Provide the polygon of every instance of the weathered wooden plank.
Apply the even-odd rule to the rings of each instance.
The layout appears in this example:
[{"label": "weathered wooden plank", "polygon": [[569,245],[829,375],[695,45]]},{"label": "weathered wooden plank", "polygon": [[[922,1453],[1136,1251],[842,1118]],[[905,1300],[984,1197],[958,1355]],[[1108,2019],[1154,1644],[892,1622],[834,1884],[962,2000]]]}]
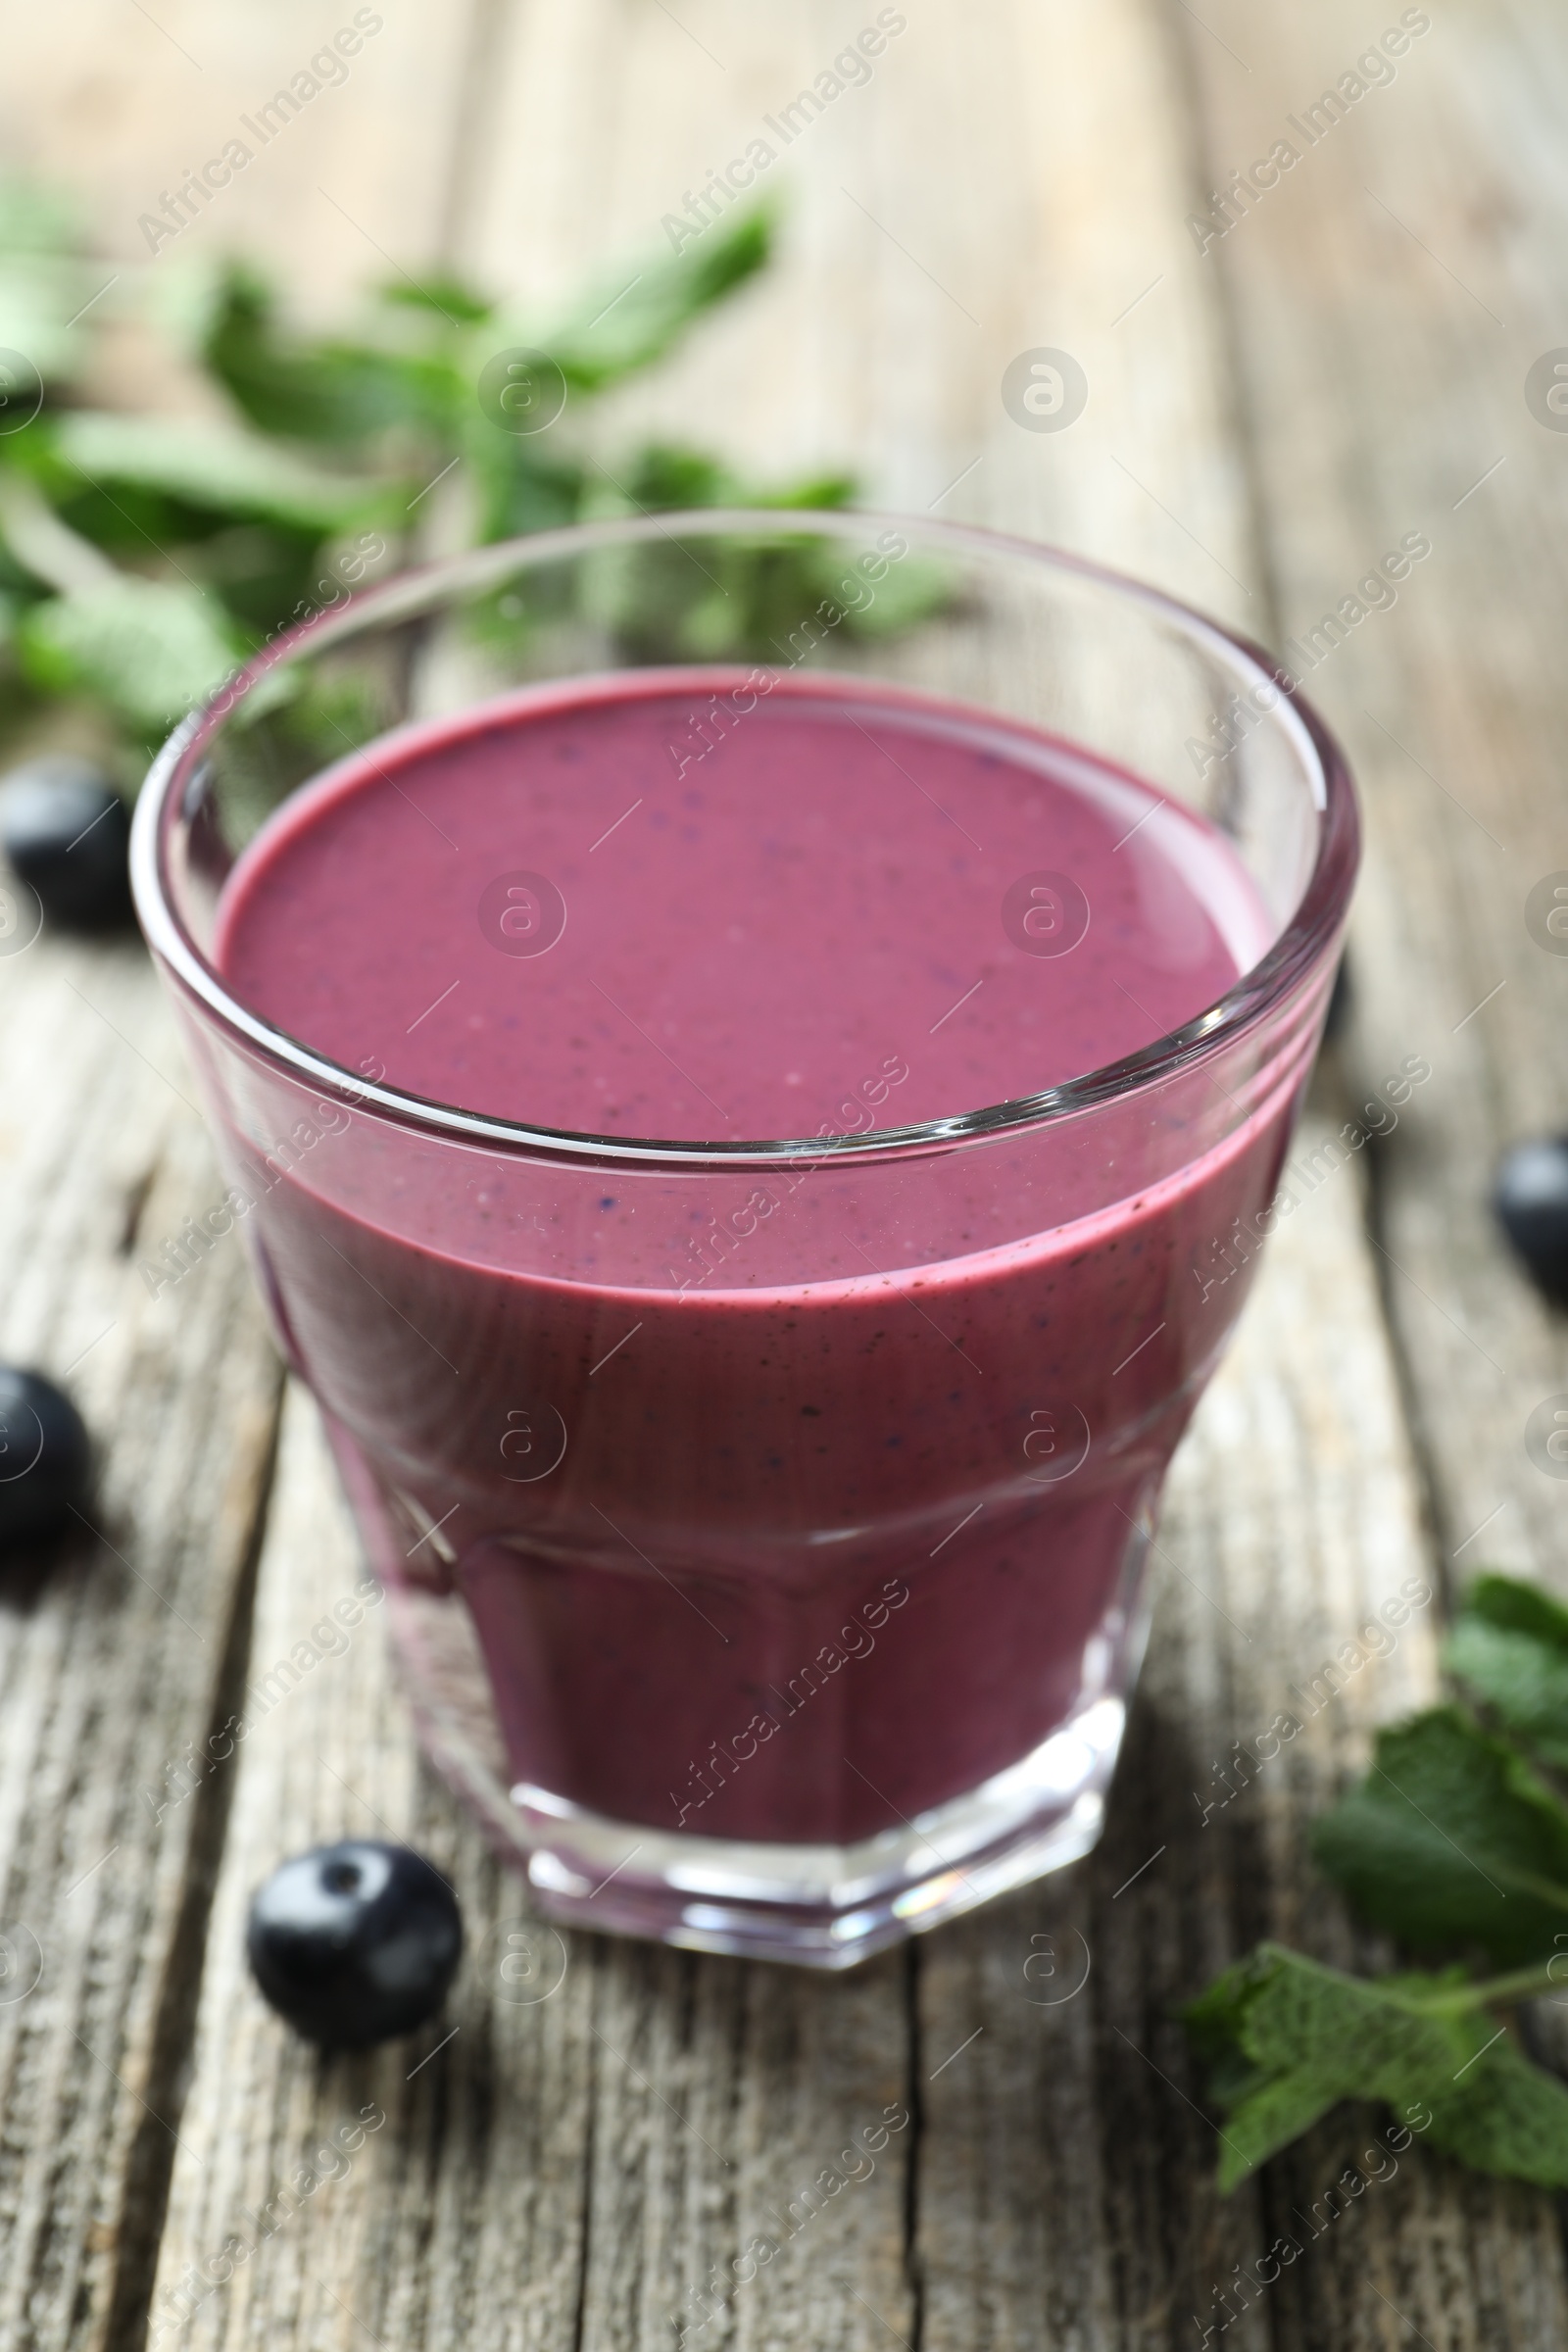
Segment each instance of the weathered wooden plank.
[{"label": "weathered wooden plank", "polygon": [[[1486,1204],[1496,1156],[1506,1141],[1564,1124],[1568,1084],[1560,1044],[1568,967],[1525,919],[1531,888],[1564,863],[1559,772],[1565,708],[1555,626],[1568,498],[1568,442],[1529,411],[1526,369],[1561,342],[1560,242],[1568,197],[1546,160],[1568,89],[1568,43],[1553,13],[1517,3],[1490,12],[1440,13],[1397,62],[1397,79],[1350,106],[1267,198],[1209,253],[1233,280],[1258,466],[1268,497],[1284,633],[1300,641],[1410,531],[1432,541],[1388,609],[1373,611],[1308,671],[1308,688],[1345,732],[1366,785],[1370,851],[1353,950],[1361,990],[1351,1035],[1358,1093],[1368,1091],[1412,1051],[1434,1067],[1377,1159],[1379,1229],[1390,1307],[1400,1335],[1445,1552],[1460,1577],[1487,1559],[1561,1581],[1568,1489],[1526,1456],[1530,1413],[1568,1383],[1563,1322],[1539,1304],[1501,1248]],[[1220,55],[1205,79],[1212,155],[1239,163],[1365,49],[1369,26],[1348,5],[1332,5],[1246,48],[1240,8],[1212,20],[1253,65],[1246,85]]]},{"label": "weathered wooden plank", "polygon": [[248,1606],[251,1541],[270,1460],[277,1373],[233,1245],[152,1297],[140,1265],[220,1189],[166,1011],[137,949],[78,950],[44,941],[0,964],[5,1022],[0,1044],[0,1253],[7,1269],[0,1352],[67,1379],[99,1444],[98,1485],[83,1525],[51,1561],[9,1566],[0,1587],[0,1909],[15,1963],[0,2015],[0,2340],[29,2347],[100,2344],[144,2294],[170,2158],[213,1859],[226,1788],[187,1766],[207,1740]]},{"label": "weathered wooden plank", "polygon": [[[614,294],[614,263],[669,248],[662,220],[757,137],[776,151],[750,192],[781,206],[781,253],[771,270],[636,391],[608,404],[594,444],[604,452],[648,435],[718,446],[751,473],[858,465],[869,494],[886,503],[1013,526],[1102,556],[1120,551],[1236,623],[1255,616],[1252,585],[1221,543],[1248,544],[1245,481],[1221,420],[1228,406],[1224,354],[1200,299],[1181,221],[1188,133],[1162,26],[1146,12],[1118,8],[1092,28],[1064,9],[997,8],[979,30],[916,9],[868,71],[786,141],[779,114],[877,14],[849,0],[822,0],[761,35],[742,11],[712,1],[669,14],[636,0],[593,0],[569,14],[518,7],[501,54],[510,76],[471,254],[480,281],[513,290],[542,323],[595,272]],[[1088,409],[1066,433],[1024,432],[1003,407],[1000,382],[1009,361],[1037,345],[1065,346],[1090,378]],[[1107,147],[1114,150],[1114,201],[1105,183]]]},{"label": "weathered wooden plank", "polygon": [[[1557,973],[1522,919],[1530,886],[1561,857],[1551,770],[1563,713],[1544,619],[1557,558],[1548,523],[1565,496],[1557,443],[1521,398],[1526,367],[1556,342],[1558,182],[1541,168],[1568,67],[1559,25],[1529,7],[1455,17],[1391,11],[1396,80],[1355,67],[1386,28],[1334,5],[1260,41],[1244,9],[1204,11],[1204,24],[1246,59],[1246,74],[1200,31],[1190,35],[1207,122],[1205,195],[1283,134],[1298,158],[1207,250],[1237,319],[1238,364],[1287,659],[1347,738],[1365,785],[1369,859],[1352,940],[1358,994],[1346,1059],[1355,1102],[1377,1096],[1407,1054],[1433,1070],[1370,1158],[1375,1245],[1447,1581],[1456,1585],[1489,1559],[1561,1583],[1562,1494],[1524,1451],[1530,1411],[1563,1384],[1563,1335],[1506,1261],[1485,1204],[1500,1145],[1561,1118]],[[1303,2271],[1285,2341],[1380,2341],[1388,2320],[1369,2283],[1434,2340],[1458,2344],[1550,2340],[1568,2326],[1560,2255],[1547,2202],[1431,2169],[1413,2196],[1408,2247],[1357,2283],[1318,2263]],[[1429,546],[1393,588],[1369,577],[1408,532]],[[1306,114],[1324,89],[1338,93],[1341,121]]]},{"label": "weathered wooden plank", "polygon": [[[432,16],[395,8],[341,6],[325,11],[303,0],[284,0],[262,15],[238,5],[161,0],[153,11],[84,0],[66,40],[41,13],[14,10],[7,22],[8,74],[0,97],[0,133],[10,168],[62,182],[74,191],[102,248],[128,270],[168,270],[170,265],[243,250],[272,264],[292,300],[320,311],[362,284],[437,257],[453,145],[463,138],[470,9],[461,5]],[[232,151],[208,188],[168,213],[162,205],[230,142],[250,151],[248,162]],[[140,225],[163,213],[178,231],[168,239]],[[143,397],[168,400],[168,387],[148,382]],[[340,30],[350,51],[330,62]]]}]

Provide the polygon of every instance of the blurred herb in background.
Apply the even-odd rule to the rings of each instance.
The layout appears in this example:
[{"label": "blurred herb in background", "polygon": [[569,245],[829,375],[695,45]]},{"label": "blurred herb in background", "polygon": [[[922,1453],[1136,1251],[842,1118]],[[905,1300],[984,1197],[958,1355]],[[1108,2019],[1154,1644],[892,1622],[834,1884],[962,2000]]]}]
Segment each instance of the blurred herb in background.
[{"label": "blurred herb in background", "polygon": [[[66,706],[91,729],[126,787],[172,724],[270,638],[376,572],[416,556],[448,476],[458,494],[439,509],[449,535],[454,506],[478,543],[593,518],[721,504],[782,509],[843,506],[856,485],[843,473],[759,488],[702,450],[652,443],[601,458],[583,412],[668,354],[690,328],[765,267],[774,232],[765,209],[735,220],[681,259],[662,254],[539,325],[455,279],[400,280],[369,293],[349,330],[315,336],[291,328],[266,276],[247,262],[184,283],[184,340],[233,418],[228,423],[105,412],[83,405],[99,337],[142,301],[128,270],[107,284],[65,208],[33,190],[0,190],[0,745],[45,734]],[[843,566],[833,546],[807,538],[726,550],[723,580],[663,543],[622,558],[608,618],[619,659],[776,659],[775,642],[820,602]],[[865,612],[844,615],[848,634],[900,629],[941,598],[929,567],[910,564]],[[479,616],[492,656],[517,655],[548,611],[544,586],[535,583],[495,598]],[[342,751],[346,711],[336,711],[321,748]]]}]

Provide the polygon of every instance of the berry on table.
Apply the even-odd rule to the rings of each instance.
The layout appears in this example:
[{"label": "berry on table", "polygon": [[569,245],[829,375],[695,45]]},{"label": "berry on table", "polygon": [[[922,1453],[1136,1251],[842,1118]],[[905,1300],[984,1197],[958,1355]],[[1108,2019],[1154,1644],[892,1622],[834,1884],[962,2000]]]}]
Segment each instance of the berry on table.
[{"label": "berry on table", "polygon": [[427,1860],[408,1848],[382,1841],[351,1839],[314,1849],[283,1863],[256,1892],[250,1911],[247,1944],[251,1967],[265,1998],[303,2036],[326,2048],[358,2049],[410,2033],[437,2012],[457,1971],[463,1947],[462,1918],[453,1888]]},{"label": "berry on table", "polygon": [[130,819],[123,800],[101,770],[81,759],[53,755],[28,761],[0,779],[0,846],[15,874],[36,893],[46,918],[67,927],[101,930],[125,921],[130,913],[127,858]]},{"label": "berry on table", "polygon": [[75,1407],[62,1391],[37,1373],[0,1364],[0,1555],[58,1536],[86,1493],[90,1463],[89,1436]]},{"label": "berry on table", "polygon": [[1514,1147],[1500,1163],[1493,1197],[1494,1210],[1508,1240],[1541,1291],[1556,1304],[1568,1305],[1568,1136],[1527,1142]]}]

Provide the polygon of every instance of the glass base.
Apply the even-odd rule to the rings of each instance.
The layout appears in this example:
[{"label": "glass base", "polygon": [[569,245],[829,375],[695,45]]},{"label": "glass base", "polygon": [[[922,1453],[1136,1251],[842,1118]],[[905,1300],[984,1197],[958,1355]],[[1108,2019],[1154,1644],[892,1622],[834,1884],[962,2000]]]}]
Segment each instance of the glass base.
[{"label": "glass base", "polygon": [[420,1735],[434,1764],[505,1858],[524,1868],[543,1913],[560,1923],[710,1951],[837,1971],[1083,1856],[1097,1841],[1125,1720],[1121,1697],[1096,1695],[1017,1764],[901,1827],[845,1846],[746,1841],[668,1833],[597,1815],[545,1788],[508,1785],[506,1759],[472,1623],[462,1602],[400,1581],[388,1587],[392,1634]]}]

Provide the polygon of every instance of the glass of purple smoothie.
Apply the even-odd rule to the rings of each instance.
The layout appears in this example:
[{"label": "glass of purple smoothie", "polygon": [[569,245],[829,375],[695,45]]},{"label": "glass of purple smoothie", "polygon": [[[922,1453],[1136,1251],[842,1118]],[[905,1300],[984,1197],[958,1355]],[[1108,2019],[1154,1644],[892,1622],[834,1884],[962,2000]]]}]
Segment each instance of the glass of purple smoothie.
[{"label": "glass of purple smoothie", "polygon": [[620,518],[486,549],[372,589],[267,650],[171,741],[141,797],[132,851],[137,904],[203,1084],[229,1189],[186,1247],[242,1235],[283,1351],[322,1408],[430,1753],[556,1919],[705,1948],[838,1968],[1082,1854],[1096,1838],[1147,1623],[1145,1561],[1166,1466],[1240,1309],[1316,1045],[1358,855],[1353,790],[1333,741],[1269,659],[1159,593],[1037,546],[927,520],[771,511]]}]

